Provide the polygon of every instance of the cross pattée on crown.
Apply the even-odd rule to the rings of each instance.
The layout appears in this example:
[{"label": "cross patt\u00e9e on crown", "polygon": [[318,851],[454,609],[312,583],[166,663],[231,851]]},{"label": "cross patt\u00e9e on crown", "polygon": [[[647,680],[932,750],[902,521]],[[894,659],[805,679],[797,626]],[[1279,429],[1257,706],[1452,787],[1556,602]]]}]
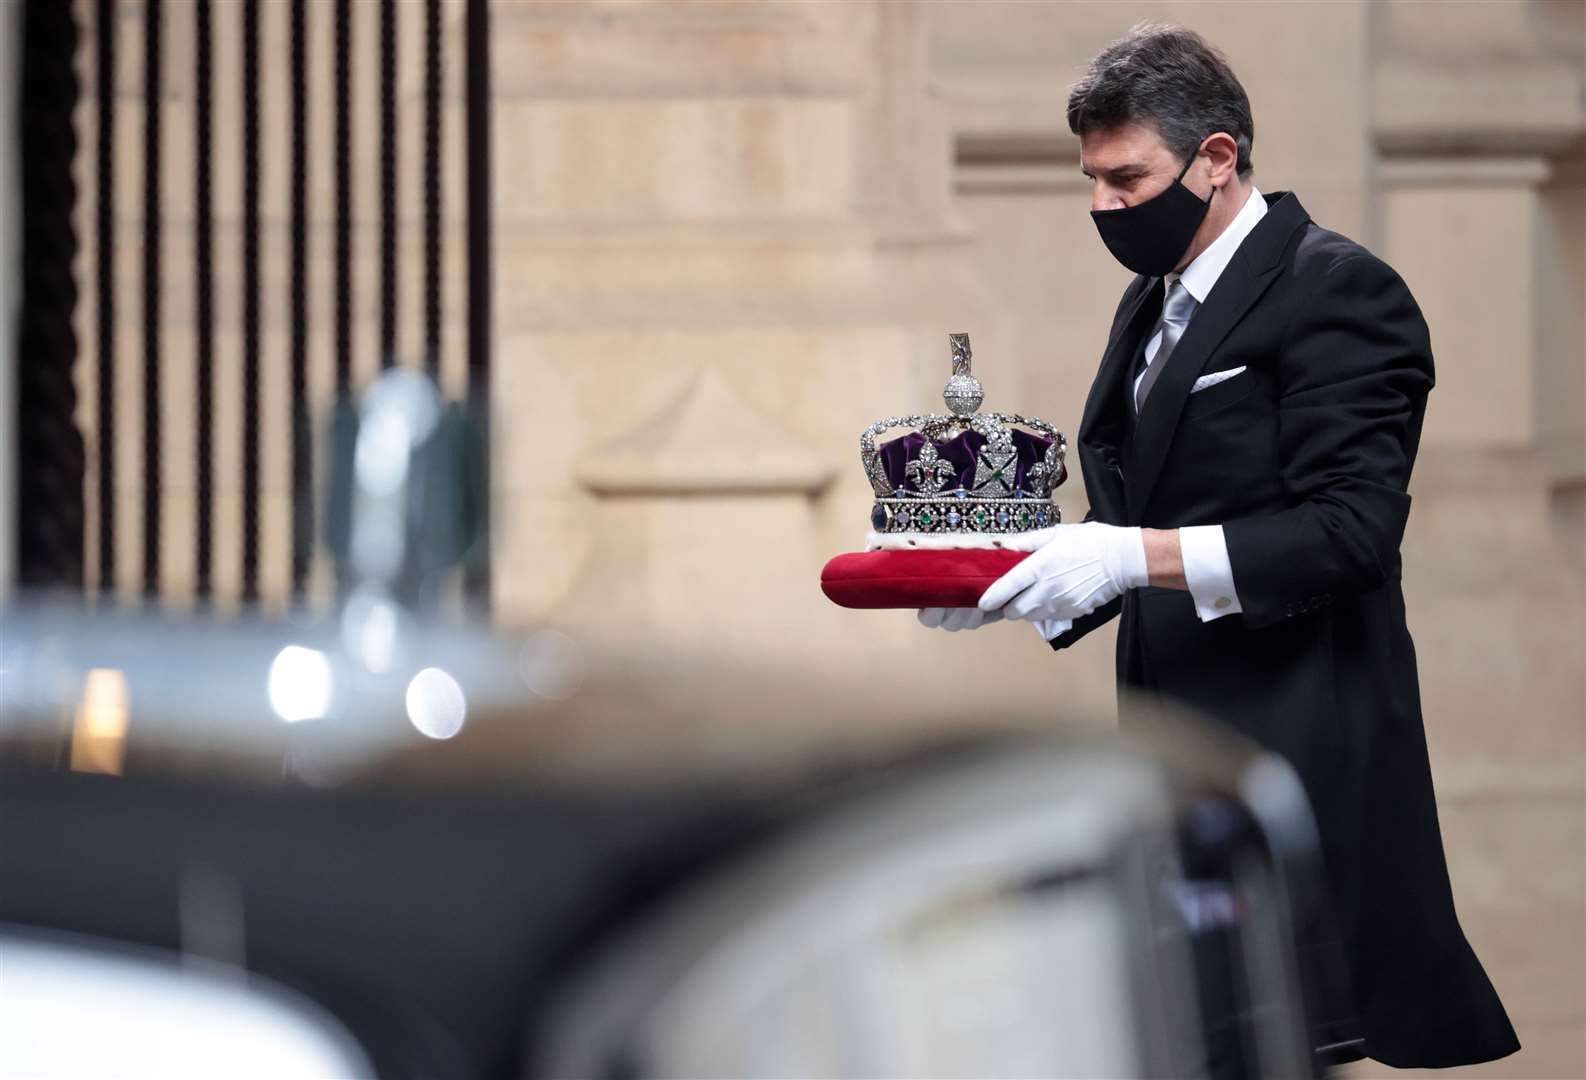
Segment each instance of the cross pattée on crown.
[{"label": "cross patt\u00e9e on crown", "polygon": [[972,353],[968,333],[949,333],[952,355],[952,375],[972,375],[971,366]]},{"label": "cross patt\u00e9e on crown", "polygon": [[949,333],[952,352],[952,372],[943,391],[943,398],[951,413],[958,416],[968,416],[978,409],[983,399],[984,389],[971,373],[971,351],[968,333]]}]

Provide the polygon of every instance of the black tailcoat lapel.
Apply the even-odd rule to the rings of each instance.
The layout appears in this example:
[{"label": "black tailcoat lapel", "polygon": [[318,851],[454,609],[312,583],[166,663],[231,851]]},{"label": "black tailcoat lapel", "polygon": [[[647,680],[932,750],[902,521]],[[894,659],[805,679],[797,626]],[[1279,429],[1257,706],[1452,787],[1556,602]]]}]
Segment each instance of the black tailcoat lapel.
[{"label": "black tailcoat lapel", "polygon": [[1216,348],[1280,273],[1280,257],[1292,234],[1311,219],[1295,197],[1278,192],[1266,215],[1243,241],[1178,342],[1139,415],[1133,442],[1133,458],[1128,473],[1128,523],[1139,524],[1162,467],[1190,390]]},{"label": "black tailcoat lapel", "polygon": [[1160,278],[1137,278],[1133,286],[1139,292],[1122,306],[1097,375],[1087,399],[1077,439],[1088,497],[1095,519],[1121,525],[1125,517],[1125,494],[1121,470],[1122,448],[1126,445],[1129,421],[1124,409],[1127,403],[1123,388],[1133,359],[1150,327],[1160,315],[1164,289]]}]

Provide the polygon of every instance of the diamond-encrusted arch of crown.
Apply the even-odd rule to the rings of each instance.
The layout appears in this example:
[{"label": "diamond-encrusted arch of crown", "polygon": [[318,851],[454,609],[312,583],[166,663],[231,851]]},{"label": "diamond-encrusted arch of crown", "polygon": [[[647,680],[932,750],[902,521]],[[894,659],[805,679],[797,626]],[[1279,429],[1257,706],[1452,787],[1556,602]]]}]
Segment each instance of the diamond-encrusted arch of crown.
[{"label": "diamond-encrusted arch of crown", "polygon": [[[977,412],[984,393],[970,371],[968,335],[952,334],[953,373],[943,393],[951,414],[925,414],[884,418],[860,434],[861,463],[877,497],[871,523],[876,532],[1014,532],[1051,525],[1061,519],[1051,495],[1066,478],[1066,439],[1053,425],[1037,418],[1014,414]],[[913,430],[878,445],[878,437],[899,427]]]}]

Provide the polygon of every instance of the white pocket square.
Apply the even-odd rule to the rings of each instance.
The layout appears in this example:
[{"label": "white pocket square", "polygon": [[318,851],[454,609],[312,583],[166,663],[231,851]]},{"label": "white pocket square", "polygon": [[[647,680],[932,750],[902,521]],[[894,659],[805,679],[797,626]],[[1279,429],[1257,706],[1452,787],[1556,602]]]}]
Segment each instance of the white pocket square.
[{"label": "white pocket square", "polygon": [[1245,365],[1235,368],[1209,373],[1198,378],[1193,385],[1190,392],[1195,393],[1228,380],[1245,371]]}]

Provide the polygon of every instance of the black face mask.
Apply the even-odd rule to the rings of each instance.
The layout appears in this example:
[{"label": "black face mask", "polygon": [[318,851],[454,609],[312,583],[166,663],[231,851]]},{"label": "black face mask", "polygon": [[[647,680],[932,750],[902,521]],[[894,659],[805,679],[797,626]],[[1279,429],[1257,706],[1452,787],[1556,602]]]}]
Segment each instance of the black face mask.
[{"label": "black face mask", "polygon": [[1160,276],[1172,271],[1188,247],[1209,209],[1210,197],[1205,202],[1180,181],[1196,158],[1193,153],[1176,179],[1161,193],[1132,207],[1091,212],[1104,244],[1118,261],[1133,272],[1150,276]]}]

